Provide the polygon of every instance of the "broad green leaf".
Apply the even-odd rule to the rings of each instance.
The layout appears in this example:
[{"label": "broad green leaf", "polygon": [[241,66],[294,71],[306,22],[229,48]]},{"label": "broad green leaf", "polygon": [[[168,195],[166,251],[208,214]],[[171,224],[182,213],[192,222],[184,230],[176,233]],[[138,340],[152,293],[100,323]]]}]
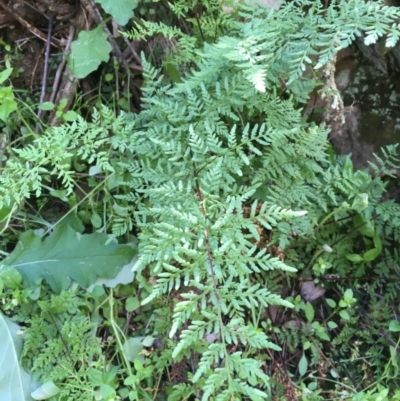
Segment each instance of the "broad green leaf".
[{"label": "broad green leaf", "polygon": [[147,335],[149,336],[147,336],[142,340],[142,344],[146,347],[151,347],[153,344],[155,339],[154,338],[154,337]]},{"label": "broad green leaf", "polygon": [[126,300],[125,307],[125,308],[127,312],[131,312],[137,309],[140,305],[140,303],[137,297],[130,297]]},{"label": "broad green leaf", "polygon": [[307,385],[307,388],[311,391],[315,391],[319,386],[319,384],[315,381],[311,382]]},{"label": "broad green leaf", "polygon": [[52,110],[56,107],[55,106],[53,102],[44,102],[39,104],[38,109],[46,111]]},{"label": "broad green leaf", "polygon": [[76,232],[68,224],[61,224],[55,228],[53,233],[43,241],[31,231],[23,233],[15,249],[3,262],[0,268],[13,267],[18,270],[27,286],[35,286],[36,282],[45,279],[49,284],[54,292],[58,292],[69,287],[73,279],[85,289],[94,283],[97,277],[111,278],[115,277],[122,267],[131,261],[136,252],[131,246],[114,243],[106,244],[108,238],[106,234],[95,233],[82,235]]},{"label": "broad green leaf", "polygon": [[102,171],[100,167],[95,165],[89,168],[89,176],[96,176],[94,175],[102,173]]},{"label": "broad green leaf", "polygon": [[0,401],[31,401],[32,399],[30,395],[31,378],[21,367],[19,364],[19,359],[22,348],[22,340],[21,336],[17,334],[20,329],[20,327],[5,317],[0,312]]},{"label": "broad green leaf", "polygon": [[54,197],[62,200],[66,202],[67,200],[68,202],[67,193],[68,193],[67,190],[51,190],[49,193],[50,195]]},{"label": "broad green leaf", "polygon": [[172,81],[172,82],[177,83],[182,82],[182,80],[179,72],[175,66],[175,65],[171,63],[167,63],[165,66],[165,70],[168,76]]},{"label": "broad green leaf", "polygon": [[336,302],[333,300],[329,298],[327,298],[326,301],[328,305],[332,308],[335,308],[336,306]]},{"label": "broad green leaf", "polygon": [[124,343],[123,347],[123,351],[126,358],[128,360],[132,362],[136,359],[144,363],[145,359],[143,355],[140,354],[144,347],[142,343],[143,337],[131,337]]},{"label": "broad green leaf", "polygon": [[14,99],[14,94],[12,86],[7,86],[9,87],[4,87],[0,88],[0,119],[5,122],[6,122],[9,116],[13,111],[17,110],[17,104]]},{"label": "broad green leaf", "polygon": [[373,239],[374,245],[377,250],[381,252],[382,250],[382,243],[381,239],[378,235],[374,235]]},{"label": "broad green leaf", "polygon": [[389,324],[389,330],[393,332],[400,332],[400,322],[396,320],[391,320]]},{"label": "broad green leaf", "polygon": [[364,261],[363,257],[357,254],[347,254],[345,255],[347,259],[355,263],[359,263],[363,261]]},{"label": "broad green leaf", "polygon": [[366,262],[369,262],[374,260],[381,254],[381,250],[377,249],[379,248],[374,248],[365,252],[363,257]]},{"label": "broad green leaf", "polygon": [[369,237],[373,237],[375,233],[374,221],[370,220],[365,220],[365,218],[359,214],[354,217],[353,222],[354,220],[354,227],[358,228],[361,234]]},{"label": "broad green leaf", "polygon": [[308,322],[312,322],[314,318],[314,310],[313,305],[309,302],[307,302],[305,306],[305,311],[306,317]]},{"label": "broad green leaf", "polygon": [[0,84],[1,84],[6,80],[8,79],[11,74],[13,70],[13,68],[8,68],[0,72]]},{"label": "broad green leaf", "polygon": [[50,381],[46,382],[36,390],[30,394],[34,400],[45,400],[50,398],[58,394],[61,390],[60,388],[55,385],[53,381]]},{"label": "broad green leaf", "polygon": [[300,376],[304,376],[306,374],[308,367],[308,362],[306,357],[304,353],[303,354],[299,362],[299,363],[298,367]]},{"label": "broad green leaf", "polygon": [[[125,285],[133,282],[134,276],[133,267],[137,260],[137,256],[135,256],[129,263],[123,266],[115,277],[109,279],[102,277],[97,278],[96,281],[87,289],[91,293],[96,286],[105,286],[109,288],[114,288],[118,285],[121,284]],[[132,291],[129,292],[132,293]]]},{"label": "broad green leaf", "polygon": [[[397,354],[398,350],[397,347],[390,346],[390,354],[391,356],[390,360],[393,367],[398,368],[397,360],[398,358]],[[397,372],[397,369],[396,370]]]},{"label": "broad green leaf", "polygon": [[[92,72],[96,70],[102,61],[108,61],[110,52],[112,48],[107,39],[107,35],[103,30],[103,24],[99,24],[96,28],[91,31],[81,31],[78,36],[77,40],[71,44],[71,53],[69,59],[69,66],[72,73],[76,78],[84,78]],[[116,1],[115,4],[119,4]]]},{"label": "broad green leaf", "polygon": [[63,114],[62,115],[63,120],[68,122],[72,122],[77,120],[79,116],[80,115],[76,112],[72,110],[69,110]]},{"label": "broad green leaf", "polygon": [[111,0],[94,0],[98,3],[101,4],[102,8],[108,13],[113,16],[116,22],[120,25],[126,25],[130,19],[134,15],[133,11],[138,5],[138,0],[117,0],[119,1]]},{"label": "broad green leaf", "polygon": [[94,212],[92,215],[91,220],[91,222],[93,226],[95,229],[99,229],[101,227],[102,223],[102,221],[101,217],[98,213]]},{"label": "broad green leaf", "polygon": [[14,210],[10,207],[4,207],[0,209],[0,222],[2,222],[9,218],[10,215],[13,211]]},{"label": "broad green leaf", "polygon": [[103,382],[100,386],[100,395],[101,395],[103,400],[106,400],[115,399],[115,389],[109,385],[104,383]]}]

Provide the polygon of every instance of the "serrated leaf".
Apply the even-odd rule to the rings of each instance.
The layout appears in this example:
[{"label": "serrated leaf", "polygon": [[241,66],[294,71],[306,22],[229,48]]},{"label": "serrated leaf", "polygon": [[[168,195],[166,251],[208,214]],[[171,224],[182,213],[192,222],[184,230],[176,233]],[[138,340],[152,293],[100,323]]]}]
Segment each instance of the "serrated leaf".
[{"label": "serrated leaf", "polygon": [[102,8],[108,13],[113,16],[116,22],[120,25],[126,25],[128,21],[134,16],[133,10],[138,6],[138,0],[120,0],[116,1],[114,0],[94,0],[98,3],[101,4]]},{"label": "serrated leaf", "polygon": [[31,377],[23,370],[19,364],[19,359],[22,348],[22,338],[16,333],[20,330],[19,326],[5,317],[0,312],[0,399],[3,401],[33,401],[30,395]]},{"label": "serrated leaf", "polygon": [[61,224],[54,229],[54,233],[48,237],[44,241],[32,231],[23,233],[15,249],[3,262],[0,268],[13,267],[18,270],[27,286],[33,287],[37,281],[45,279],[51,287],[53,291],[58,292],[69,287],[73,279],[85,289],[94,283],[97,277],[111,278],[115,277],[122,267],[131,261],[136,252],[131,246],[114,243],[106,244],[108,238],[106,234],[95,233],[82,235],[76,232],[68,224]]},{"label": "serrated leaf", "polygon": [[103,24],[99,24],[96,28],[91,31],[81,31],[79,34],[77,39],[71,45],[71,53],[69,59],[69,66],[72,74],[77,78],[83,78],[92,72],[96,70],[102,61],[108,61],[110,51],[113,49],[107,39],[107,35],[103,30]]}]

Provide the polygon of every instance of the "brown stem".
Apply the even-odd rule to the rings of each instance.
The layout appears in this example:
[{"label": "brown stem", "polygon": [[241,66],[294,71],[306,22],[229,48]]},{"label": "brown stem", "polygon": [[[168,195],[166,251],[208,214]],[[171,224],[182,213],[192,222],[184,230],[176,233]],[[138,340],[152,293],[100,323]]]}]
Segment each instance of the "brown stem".
[{"label": "brown stem", "polygon": [[[15,18],[16,20],[33,34],[42,40],[47,43],[48,39],[46,35],[41,32],[41,31],[34,27],[16,13],[5,4],[4,4],[3,0],[0,0],[0,7]],[[54,47],[60,48],[61,46],[61,42],[55,38],[51,38],[51,45],[56,46]]]}]

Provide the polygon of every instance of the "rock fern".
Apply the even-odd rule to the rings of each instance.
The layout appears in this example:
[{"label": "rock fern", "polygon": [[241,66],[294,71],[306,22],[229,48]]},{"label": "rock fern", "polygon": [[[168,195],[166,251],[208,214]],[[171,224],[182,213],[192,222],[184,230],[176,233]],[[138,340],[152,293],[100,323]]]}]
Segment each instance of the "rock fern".
[{"label": "rock fern", "polygon": [[[73,161],[79,160],[95,166],[105,175],[113,206],[114,236],[122,235],[136,227],[139,234],[139,258],[134,268],[136,277],[146,296],[142,303],[158,305],[161,299],[172,298],[171,325],[159,334],[170,338],[156,365],[161,371],[174,360],[200,358],[190,377],[194,388],[177,384],[170,399],[182,399],[192,392],[202,401],[213,400],[266,399],[270,391],[270,380],[265,362],[259,355],[262,349],[281,349],[259,325],[260,312],[270,304],[291,308],[293,304],[270,290],[269,278],[275,271],[291,278],[299,268],[309,273],[325,245],[336,250],[325,259],[335,265],[338,274],[346,274],[348,255],[357,253],[357,243],[342,241],[353,233],[344,222],[354,217],[357,231],[373,217],[377,228],[365,245],[377,248],[378,238],[389,231],[398,239],[400,210],[390,202],[381,202],[386,184],[378,177],[395,163],[395,152],[391,147],[375,178],[366,172],[353,172],[349,159],[331,161],[326,153],[328,129],[305,123],[298,108],[318,81],[303,71],[313,66],[316,79],[317,69],[333,59],[337,51],[349,45],[364,30],[367,42],[372,43],[386,34],[386,45],[393,46],[400,31],[395,23],[399,10],[356,0],[331,5],[326,11],[314,1],[303,0],[287,4],[278,10],[240,5],[229,17],[221,12],[217,3],[209,1],[205,7],[215,19],[206,21],[202,39],[198,23],[188,19],[199,36],[193,40],[177,28],[148,22],[137,26],[132,34],[142,37],[161,33],[182,43],[174,58],[182,78],[180,83],[165,84],[163,74],[143,58],[142,110],[139,114],[115,116],[105,107],[95,112],[91,123],[79,119],[75,123],[52,129],[35,140],[35,145],[15,150],[0,177],[2,205],[20,204],[33,192],[38,196],[43,192],[43,180],[56,176],[70,194],[74,190]],[[185,1],[175,4],[173,12],[185,16],[189,8]],[[274,253],[272,245],[287,249],[286,262]],[[268,233],[268,241],[262,244],[261,233]],[[211,37],[213,25],[220,37]],[[390,230],[384,223],[393,218]],[[197,66],[188,73],[188,65]],[[268,278],[261,283],[257,276]]]}]

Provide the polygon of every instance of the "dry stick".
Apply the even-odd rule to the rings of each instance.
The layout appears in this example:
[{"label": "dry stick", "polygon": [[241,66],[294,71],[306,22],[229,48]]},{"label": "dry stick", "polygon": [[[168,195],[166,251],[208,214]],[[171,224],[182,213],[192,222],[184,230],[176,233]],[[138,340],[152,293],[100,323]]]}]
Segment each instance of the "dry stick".
[{"label": "dry stick", "polygon": [[124,36],[123,37],[124,41],[127,45],[132,54],[139,65],[141,65],[141,59],[139,55],[137,53],[134,47],[130,41]]},{"label": "dry stick", "polygon": [[[4,4],[3,0],[0,0],[0,7],[15,18],[18,22],[31,32],[31,33],[47,43],[47,36],[42,33],[41,31],[34,27],[16,13],[7,6]],[[59,48],[61,47],[61,43],[59,40],[52,38],[51,40],[51,44],[56,47]]]},{"label": "dry stick", "polygon": [[[50,14],[48,24],[48,38],[45,49],[45,54],[43,70],[41,92],[40,96],[39,105],[43,103],[45,96],[47,84],[48,73],[48,69],[50,50],[50,41],[52,33],[53,18]],[[38,121],[37,121],[35,129],[35,133],[37,134],[39,133],[40,125],[39,126],[42,117],[43,110],[39,108],[37,114]],[[35,68],[36,70],[36,65]]]},{"label": "dry stick", "polygon": [[60,81],[62,72],[64,69],[66,62],[66,57],[69,51],[73,38],[74,38],[75,30],[74,26],[71,23],[69,33],[64,51],[63,58],[58,67],[55,76],[52,91],[50,98],[50,102],[54,102],[56,97],[59,86]]},{"label": "dry stick", "polygon": [[[40,104],[43,103],[45,96],[46,91],[48,74],[48,70],[50,51],[50,46],[52,33],[53,23],[53,18],[54,18],[52,14],[49,15],[48,26],[48,30],[46,46],[44,65],[42,84],[40,99]],[[43,110],[39,109],[37,115],[39,121],[40,121],[42,114]],[[36,135],[39,131],[39,122],[38,122],[35,129]]]},{"label": "dry stick", "polygon": [[33,86],[35,78],[36,71],[38,66],[39,62],[41,59],[43,52],[46,49],[43,49],[40,54],[37,58],[37,59],[31,74],[30,89],[31,92],[33,92]]}]

